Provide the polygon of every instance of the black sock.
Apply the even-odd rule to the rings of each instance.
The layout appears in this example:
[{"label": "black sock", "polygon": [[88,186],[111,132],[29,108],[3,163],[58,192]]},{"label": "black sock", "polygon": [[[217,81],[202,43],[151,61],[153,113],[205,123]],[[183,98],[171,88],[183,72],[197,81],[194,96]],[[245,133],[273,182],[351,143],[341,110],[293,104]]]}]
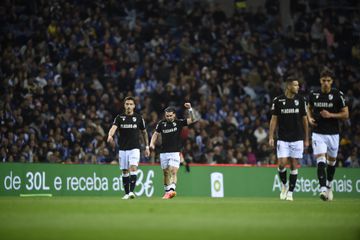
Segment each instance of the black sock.
[{"label": "black sock", "polygon": [[278,170],[280,179],[283,184],[285,185],[286,183],[286,179],[287,171],[286,170],[282,172],[281,170]]},{"label": "black sock", "polygon": [[137,175],[130,175],[130,192],[133,192],[135,188],[137,177]]},{"label": "black sock", "polygon": [[290,174],[289,179],[289,191],[293,192],[296,185],[297,178],[297,174]]},{"label": "black sock", "polygon": [[326,185],[326,175],[325,168],[326,166],[324,162],[319,162],[317,166],[317,173],[319,181],[320,187],[325,187]]},{"label": "black sock", "polygon": [[[331,182],[333,180],[335,172],[336,167],[335,166],[327,165],[327,169],[326,170],[327,174],[327,178],[328,182]],[[328,187],[330,187],[329,185]]]},{"label": "black sock", "polygon": [[124,190],[125,192],[125,194],[129,194],[129,176],[123,176],[122,178]]}]

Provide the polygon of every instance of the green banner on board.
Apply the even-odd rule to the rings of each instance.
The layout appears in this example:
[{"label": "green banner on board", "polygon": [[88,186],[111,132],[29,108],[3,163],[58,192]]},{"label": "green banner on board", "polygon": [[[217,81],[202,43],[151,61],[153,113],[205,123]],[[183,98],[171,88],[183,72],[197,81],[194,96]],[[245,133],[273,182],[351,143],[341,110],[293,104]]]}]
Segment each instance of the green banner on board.
[{"label": "green banner on board", "polygon": [[[1,163],[0,168],[0,196],[18,196],[22,194],[51,194],[55,196],[102,196],[123,196],[123,189],[119,166],[109,165],[73,165],[51,164],[35,164]],[[183,167],[179,169],[177,191],[179,196],[241,197],[275,197],[279,195],[280,183],[276,168],[254,167],[230,167],[208,166],[193,166],[188,174]],[[163,178],[160,166],[140,166],[138,173],[138,179],[135,191],[137,196],[150,197],[163,195]],[[337,168],[333,187],[337,197],[355,197],[360,198],[360,169],[353,169]],[[317,196],[319,189],[316,174],[316,168],[300,168],[295,191],[296,196]]]}]

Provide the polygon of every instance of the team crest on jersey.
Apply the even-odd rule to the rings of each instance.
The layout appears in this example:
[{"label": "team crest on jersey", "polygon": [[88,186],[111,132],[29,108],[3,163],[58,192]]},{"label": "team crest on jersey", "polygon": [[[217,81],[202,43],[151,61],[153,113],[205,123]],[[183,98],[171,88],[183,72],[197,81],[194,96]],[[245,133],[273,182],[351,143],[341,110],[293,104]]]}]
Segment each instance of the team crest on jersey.
[{"label": "team crest on jersey", "polygon": [[282,101],[283,105],[287,104],[284,102],[283,102]]},{"label": "team crest on jersey", "polygon": [[331,94],[329,94],[328,98],[329,96],[329,100],[332,100],[333,99],[333,95]]},{"label": "team crest on jersey", "polygon": [[297,107],[299,105],[299,101],[298,100],[294,100],[294,103]]},{"label": "team crest on jersey", "polygon": [[136,122],[136,117],[134,117],[132,118],[133,122]]},{"label": "team crest on jersey", "polygon": [[173,124],[174,127],[177,125],[174,121]]}]

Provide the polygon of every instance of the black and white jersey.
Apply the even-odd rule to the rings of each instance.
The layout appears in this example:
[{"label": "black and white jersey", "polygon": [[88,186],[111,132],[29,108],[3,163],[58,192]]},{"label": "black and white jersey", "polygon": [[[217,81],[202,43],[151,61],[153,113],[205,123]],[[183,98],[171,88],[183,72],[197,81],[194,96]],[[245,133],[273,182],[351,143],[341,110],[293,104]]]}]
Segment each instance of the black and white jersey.
[{"label": "black and white jersey", "polygon": [[145,122],[143,118],[140,114],[135,113],[132,115],[120,114],[116,116],[114,120],[113,125],[116,125],[118,127],[117,129],[119,133],[118,140],[119,145],[119,149],[122,150],[140,149],[140,143],[139,139],[140,131],[138,130],[144,130],[145,128]]},{"label": "black and white jersey", "polygon": [[288,142],[292,142],[302,140],[304,140],[304,136],[303,117],[306,116],[306,103],[304,98],[298,95],[295,95],[294,98],[287,98],[284,94],[274,98],[271,109],[272,115],[277,116],[278,122],[278,139],[284,141]]},{"label": "black and white jersey", "polygon": [[321,134],[325,134],[329,135],[334,134],[339,134],[339,120],[334,118],[325,118],[321,117],[320,113],[322,110],[326,110],[331,113],[340,113],[341,109],[347,106],[342,92],[336,89],[332,89],[329,93],[324,93],[320,90],[311,92],[309,98],[309,105],[311,105],[313,118],[315,119],[317,126],[313,127],[313,132]]},{"label": "black and white jersey", "polygon": [[175,119],[173,122],[169,122],[164,119],[159,122],[156,127],[156,132],[160,133],[162,137],[162,141],[161,150],[162,153],[176,152],[180,152],[182,147],[182,141],[180,135],[181,131],[184,126],[187,126],[187,120],[185,119]]}]

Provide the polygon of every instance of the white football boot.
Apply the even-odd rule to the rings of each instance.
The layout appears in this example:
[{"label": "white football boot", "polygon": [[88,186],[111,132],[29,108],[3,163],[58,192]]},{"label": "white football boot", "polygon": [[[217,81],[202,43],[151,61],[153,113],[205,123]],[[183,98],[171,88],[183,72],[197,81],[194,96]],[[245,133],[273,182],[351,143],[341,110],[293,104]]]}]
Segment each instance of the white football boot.
[{"label": "white football boot", "polygon": [[135,199],[136,195],[135,197],[135,194],[132,192],[129,193],[129,198],[131,199]]},{"label": "white football boot", "polygon": [[285,200],[287,195],[288,189],[286,185],[282,184],[281,183],[282,187],[280,195],[280,199],[282,200]]},{"label": "white football boot", "polygon": [[131,197],[127,194],[126,194],[122,197],[123,200],[127,200]]},{"label": "white football boot", "polygon": [[285,200],[289,201],[293,201],[293,192],[289,191],[288,191],[286,195],[286,196]]}]

